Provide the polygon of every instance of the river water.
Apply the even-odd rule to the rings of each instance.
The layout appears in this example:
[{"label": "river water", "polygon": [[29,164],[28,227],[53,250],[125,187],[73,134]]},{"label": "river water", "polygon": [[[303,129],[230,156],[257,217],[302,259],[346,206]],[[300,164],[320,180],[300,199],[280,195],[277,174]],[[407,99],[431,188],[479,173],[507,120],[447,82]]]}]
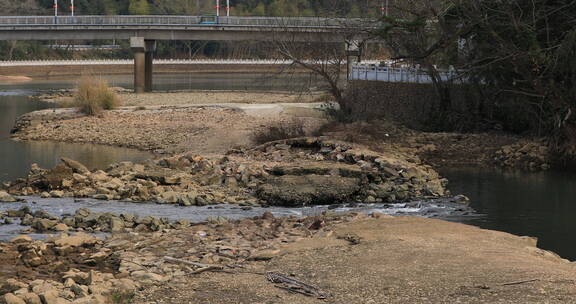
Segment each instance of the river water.
[{"label": "river water", "polygon": [[[440,172],[450,180],[449,187],[453,194],[464,194],[472,199],[471,207],[480,215],[452,217],[448,219],[486,228],[508,232],[515,234],[539,237],[538,247],[553,251],[568,259],[576,260],[576,221],[572,220],[576,212],[576,175],[555,172],[537,173],[515,173],[486,169],[445,169]],[[24,176],[34,161],[43,167],[53,167],[63,155],[78,160],[92,168],[103,168],[111,163],[126,160],[138,162],[152,156],[147,153],[128,149],[96,145],[41,142],[16,142],[9,139],[9,132],[17,116],[34,110],[50,108],[51,104],[32,100],[29,96],[36,91],[74,87],[75,81],[67,79],[49,79],[11,85],[0,85],[0,182]],[[173,74],[155,75],[155,90],[203,89],[218,90],[296,90],[310,86],[305,76],[276,78],[261,74],[226,74],[197,73],[183,75]],[[249,212],[228,205],[223,209],[210,209],[206,207],[185,207],[142,204],[100,202],[91,200],[76,201],[68,199],[54,201],[35,198],[26,203],[33,208],[44,208],[56,215],[83,207],[88,207],[95,210],[121,213],[126,210],[142,215],[151,214],[168,218],[183,217],[195,221],[204,219],[208,216],[223,216],[234,218],[260,214],[267,210],[255,208]],[[365,212],[380,212],[445,218],[456,207],[452,206],[444,210],[430,202],[413,205],[341,207],[333,210],[340,211],[355,210]],[[326,207],[319,208],[267,209],[278,215],[310,215],[325,211]],[[125,75],[106,76],[111,86],[132,87],[132,77]],[[17,226],[0,226],[0,239],[8,237],[17,231]],[[0,209],[17,208],[20,204],[3,204]]]},{"label": "river water", "polygon": [[453,194],[466,194],[471,200],[471,207],[482,216],[462,218],[458,221],[488,229],[503,231],[518,235],[538,237],[538,247],[556,252],[564,258],[574,261],[576,256],[576,174],[563,172],[545,172],[533,173],[506,171],[493,169],[467,168],[442,169],[441,174],[449,180],[449,188]]},{"label": "river water", "polygon": [[[25,176],[32,163],[37,163],[42,167],[49,168],[55,166],[63,156],[80,161],[91,169],[98,168],[104,168],[113,162],[126,161],[138,162],[153,157],[149,153],[123,148],[98,145],[44,142],[18,142],[10,140],[10,131],[17,117],[28,112],[53,107],[52,104],[33,100],[30,96],[40,91],[69,88],[75,87],[76,83],[75,79],[57,79],[45,79],[13,84],[0,84],[0,182],[12,180],[16,178]],[[302,74],[280,75],[253,73],[191,73],[189,74],[161,74],[155,75],[154,84],[154,90],[287,90],[300,91],[304,88],[310,88],[310,83],[317,84],[318,80]],[[104,75],[110,86],[132,88],[133,78],[129,75]]]}]

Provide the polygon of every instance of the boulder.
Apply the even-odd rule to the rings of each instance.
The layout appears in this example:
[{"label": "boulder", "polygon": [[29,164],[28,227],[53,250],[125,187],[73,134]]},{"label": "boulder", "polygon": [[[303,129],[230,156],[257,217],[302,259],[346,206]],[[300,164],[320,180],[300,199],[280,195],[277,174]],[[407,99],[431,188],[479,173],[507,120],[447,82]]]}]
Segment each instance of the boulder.
[{"label": "boulder", "polygon": [[29,287],[27,283],[23,283],[14,279],[7,279],[4,283],[0,285],[0,294],[3,294],[12,293],[20,289]]},{"label": "boulder", "polygon": [[62,198],[64,195],[64,191],[58,190],[54,190],[49,193],[51,197],[56,198]]},{"label": "boulder", "polygon": [[46,186],[52,189],[59,189],[62,185],[62,181],[66,179],[73,179],[72,174],[73,176],[73,171],[70,167],[61,164],[50,170],[46,173],[44,177]]},{"label": "boulder", "polygon": [[302,176],[284,175],[286,176],[272,177],[268,178],[267,181],[258,188],[257,194],[260,199],[264,200],[273,205],[292,206],[300,206],[322,204],[333,204],[346,201],[351,200],[353,195],[357,193],[360,189],[360,179],[347,177],[316,175],[308,175]]},{"label": "boulder", "polygon": [[179,194],[179,193],[172,191],[167,191],[162,193],[156,198],[157,203],[162,204],[174,204],[179,202],[180,195]]},{"label": "boulder", "polygon": [[56,231],[68,231],[70,229],[67,225],[63,223],[58,223],[60,224],[55,225],[53,229]]},{"label": "boulder", "polygon": [[83,233],[77,233],[74,235],[69,235],[63,234],[58,237],[54,240],[54,244],[59,247],[72,246],[70,247],[86,246],[90,246],[95,244],[99,241],[96,237]]},{"label": "boulder", "polygon": [[81,174],[85,174],[90,173],[90,170],[85,166],[79,162],[68,158],[62,157],[61,160],[65,165],[71,168],[74,172],[75,173]]},{"label": "boulder", "polygon": [[26,235],[20,235],[15,237],[10,240],[11,243],[22,243],[31,242],[32,240],[32,238],[30,236]]},{"label": "boulder", "polygon": [[18,200],[6,192],[4,191],[0,191],[0,202],[15,202]]},{"label": "boulder", "polygon": [[29,292],[27,293],[22,294],[22,298],[23,298],[26,304],[42,304],[40,297],[37,294]]},{"label": "boulder", "polygon": [[42,219],[34,219],[31,226],[35,229],[40,232],[48,231],[52,229],[58,224],[58,220]]},{"label": "boulder", "polygon": [[26,302],[22,299],[18,297],[11,293],[8,293],[4,295],[4,303],[9,304],[26,304]]}]

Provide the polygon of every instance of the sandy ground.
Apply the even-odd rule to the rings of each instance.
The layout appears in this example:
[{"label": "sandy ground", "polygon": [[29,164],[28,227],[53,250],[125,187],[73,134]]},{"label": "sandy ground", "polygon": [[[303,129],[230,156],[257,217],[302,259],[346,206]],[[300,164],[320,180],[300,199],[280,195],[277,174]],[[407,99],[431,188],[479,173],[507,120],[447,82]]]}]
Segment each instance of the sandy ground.
[{"label": "sandy ground", "polygon": [[312,102],[321,96],[321,93],[292,94],[293,93],[255,92],[227,91],[196,91],[192,92],[155,93],[137,94],[121,94],[120,97],[124,106],[173,105],[206,104],[219,104],[234,103],[255,104],[292,103],[303,103]]},{"label": "sandy ground", "polygon": [[[138,294],[133,303],[367,303],[576,303],[576,269],[574,264],[560,258],[552,253],[536,248],[532,239],[445,221],[410,217],[383,217],[375,219],[366,219],[338,225],[313,237],[289,244],[282,248],[277,256],[266,262],[254,262],[242,270],[249,273],[206,273],[186,277],[182,282],[149,288]],[[330,295],[326,301],[286,292],[267,281],[263,274],[269,271],[291,274],[299,280],[316,286]],[[361,241],[355,245],[345,240],[351,236]]]},{"label": "sandy ground", "polygon": [[[89,117],[85,116],[61,120],[48,119],[25,129],[15,134],[15,138],[23,140],[47,140],[67,142],[93,143],[120,146],[159,153],[174,153],[191,152],[201,154],[222,154],[235,147],[251,145],[253,134],[272,125],[285,124],[301,125],[306,130],[312,132],[325,122],[322,112],[313,108],[321,105],[312,103],[299,104],[295,103],[277,104],[238,104],[163,106],[130,107],[112,111],[105,111],[102,115]],[[72,114],[76,110],[66,109],[37,111],[29,115],[40,117],[46,115],[54,117]],[[163,100],[151,94],[142,99],[152,103],[156,100]],[[176,97],[168,101],[177,104],[184,101]],[[184,99],[188,98],[188,94],[176,94]],[[206,101],[206,99],[197,99],[196,101]]]}]

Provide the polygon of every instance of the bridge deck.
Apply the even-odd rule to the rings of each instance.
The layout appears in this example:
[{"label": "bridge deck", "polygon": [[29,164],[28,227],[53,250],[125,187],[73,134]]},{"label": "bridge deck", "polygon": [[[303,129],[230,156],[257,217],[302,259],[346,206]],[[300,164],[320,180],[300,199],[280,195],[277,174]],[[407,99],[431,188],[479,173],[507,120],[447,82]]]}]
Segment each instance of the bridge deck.
[{"label": "bridge deck", "polygon": [[344,41],[343,36],[349,36],[354,33],[358,34],[358,28],[366,28],[366,24],[375,25],[364,19],[325,18],[315,17],[300,18],[288,17],[217,17],[191,16],[60,16],[1,16],[0,21],[0,40],[82,40],[105,39],[128,39],[132,37],[141,37],[152,40],[265,40],[314,41],[331,42]]}]

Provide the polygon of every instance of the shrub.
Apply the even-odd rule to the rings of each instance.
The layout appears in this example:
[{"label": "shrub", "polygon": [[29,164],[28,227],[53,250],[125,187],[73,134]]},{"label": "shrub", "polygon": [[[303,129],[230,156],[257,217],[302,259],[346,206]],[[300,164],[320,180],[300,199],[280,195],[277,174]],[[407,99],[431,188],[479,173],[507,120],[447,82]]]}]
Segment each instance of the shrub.
[{"label": "shrub", "polygon": [[88,115],[95,115],[99,113],[103,110],[109,110],[114,109],[120,105],[120,101],[116,94],[109,88],[107,83],[103,80],[97,79],[93,77],[82,77],[79,83],[76,94],[74,96],[74,105],[82,112]]},{"label": "shrub", "polygon": [[296,120],[289,121],[277,122],[267,126],[265,128],[256,130],[252,135],[252,141],[256,144],[263,144],[272,141],[293,138],[307,136],[304,127],[304,123],[300,120]]}]

